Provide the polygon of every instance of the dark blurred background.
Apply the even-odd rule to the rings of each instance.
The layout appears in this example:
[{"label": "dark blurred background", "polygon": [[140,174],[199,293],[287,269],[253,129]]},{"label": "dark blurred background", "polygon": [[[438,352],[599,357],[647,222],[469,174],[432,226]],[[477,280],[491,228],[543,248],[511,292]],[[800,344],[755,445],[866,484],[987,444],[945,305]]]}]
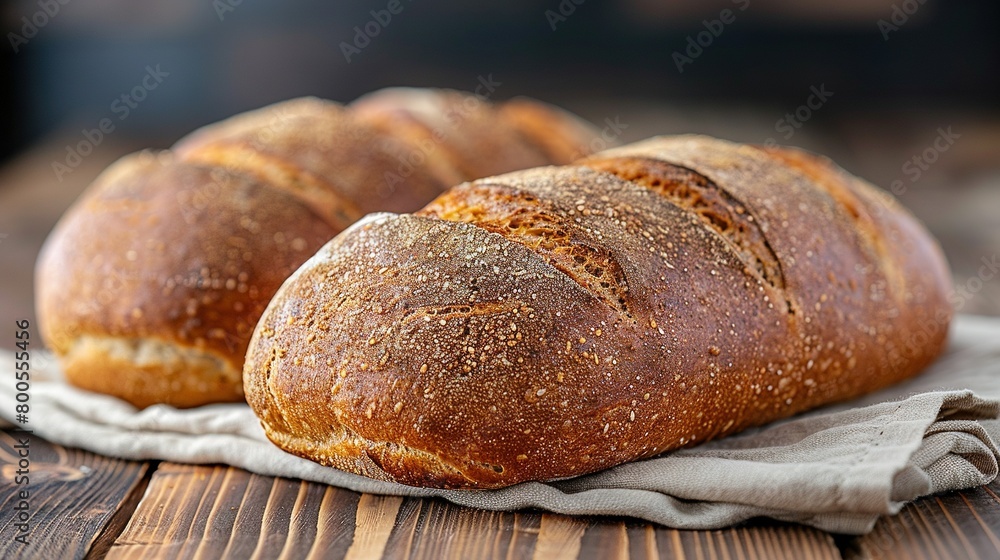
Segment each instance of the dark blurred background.
[{"label": "dark blurred background", "polygon": [[[760,105],[781,113],[804,102],[809,86],[825,83],[837,100],[822,111],[822,125],[860,109],[925,111],[943,107],[995,111],[1000,94],[1000,4],[994,0],[946,2],[939,0],[767,0],[679,1],[515,0],[487,3],[432,0],[398,0],[400,9],[348,63],[341,42],[355,43],[355,31],[374,19],[369,10],[385,11],[389,0],[351,3],[289,2],[246,0],[174,0],[168,3],[127,0],[25,0],[4,2],[2,64],[3,155],[8,157],[64,126],[90,124],[109,114],[110,103],[140,83],[148,65],[158,66],[170,76],[119,126],[119,132],[172,138],[197,125],[264,104],[306,94],[346,101],[376,88],[399,84],[472,89],[478,76],[491,74],[503,84],[496,96],[531,95],[570,105],[600,99],[619,105],[628,102]],[[722,22],[722,32],[679,72],[672,53],[685,53],[686,39],[706,30],[705,20]],[[719,19],[723,8],[732,11],[731,24]],[[879,20],[898,28],[880,27]]]},{"label": "dark blurred background", "polygon": [[[603,126],[613,121],[622,143],[657,134],[699,132],[747,142],[775,141],[826,153],[849,170],[895,192],[940,237],[952,263],[957,288],[974,289],[959,312],[1000,313],[1000,276],[984,278],[980,266],[1000,250],[1000,2],[993,0],[822,0],[625,1],[556,0],[479,3],[450,0],[377,0],[362,3],[286,2],[250,0],[179,0],[155,2],[128,0],[28,0],[4,2],[0,16],[5,42],[0,51],[0,255],[3,314],[30,314],[31,265],[42,239],[62,211],[107,163],[135,149],[166,146],[197,126],[268,103],[307,94],[346,102],[373,89],[395,85],[430,86],[472,90],[484,79],[498,83],[491,99],[528,95],[559,104]],[[70,152],[86,139],[94,148],[74,161]],[[115,130],[97,137],[92,131],[109,118]]]}]

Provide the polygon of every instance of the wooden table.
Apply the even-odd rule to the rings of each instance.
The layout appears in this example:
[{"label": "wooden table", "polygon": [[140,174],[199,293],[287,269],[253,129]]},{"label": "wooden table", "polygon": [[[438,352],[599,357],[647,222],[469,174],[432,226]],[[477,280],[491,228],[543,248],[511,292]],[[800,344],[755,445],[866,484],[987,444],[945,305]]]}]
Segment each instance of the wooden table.
[{"label": "wooden table", "polygon": [[10,516],[16,501],[12,477],[15,439],[9,432],[0,433],[0,511],[0,558],[110,558],[289,558],[376,559],[380,558],[449,559],[562,559],[593,558],[750,560],[760,558],[790,559],[889,558],[907,559],[1000,558],[1000,481],[986,487],[922,499],[906,507],[899,515],[881,520],[873,533],[859,538],[833,535],[800,526],[763,521],[729,529],[709,531],[674,530],[632,519],[571,517],[534,511],[505,513],[476,510],[438,500],[375,496],[302,481],[256,475],[233,467],[122,461],[51,444],[34,437],[31,442],[31,544],[27,548],[13,540],[17,533]]},{"label": "wooden table", "polygon": [[[918,500],[896,516],[881,520],[873,533],[858,539],[765,520],[719,531],[678,531],[631,519],[577,518],[531,511],[504,513],[480,511],[433,500],[372,496],[306,482],[255,475],[237,468],[116,460],[31,439],[31,544],[27,549],[14,540],[16,440],[3,431],[0,444],[0,558],[307,558],[555,558],[700,558],[730,560],[765,558],[878,558],[1000,558],[1000,484]],[[847,168],[882,184],[889,184],[905,160],[923,147],[925,128],[932,132],[938,121],[957,123],[967,138],[900,200],[932,227],[949,255],[958,285],[974,275],[981,258],[1000,251],[1000,169],[995,147],[1000,146],[1000,123],[930,115],[925,127],[910,120],[903,128],[883,114],[844,120],[835,136],[844,139],[839,149],[803,136],[802,143],[833,156]],[[32,318],[31,268],[41,242],[61,212],[108,162],[137,146],[113,137],[62,182],[54,182],[49,163],[63,151],[66,139],[54,138],[0,170],[0,323],[8,325],[16,318]],[[635,107],[629,112],[616,107],[624,122],[634,123],[625,142],[654,133],[700,130],[735,139],[752,140],[757,131],[723,129],[724,115],[714,123],[694,122],[663,109]],[[961,311],[1000,314],[1000,279],[986,283]],[[608,109],[595,107],[591,116],[599,122]]]}]

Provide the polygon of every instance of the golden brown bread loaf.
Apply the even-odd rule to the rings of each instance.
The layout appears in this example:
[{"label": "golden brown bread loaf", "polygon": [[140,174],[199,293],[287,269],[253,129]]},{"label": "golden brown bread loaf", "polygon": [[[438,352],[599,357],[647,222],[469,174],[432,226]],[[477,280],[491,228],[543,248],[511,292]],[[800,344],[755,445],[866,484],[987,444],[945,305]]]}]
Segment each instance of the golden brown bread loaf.
[{"label": "golden brown bread loaf", "polygon": [[944,294],[950,281],[946,263],[934,240],[913,217],[886,194],[819,157],[788,148],[766,149],[695,136],[657,138],[600,153],[568,166],[533,169],[467,183],[453,188],[414,215],[372,215],[331,241],[287,280],[263,315],[250,343],[244,375],[247,398],[273,442],[291,452],[344,470],[412,485],[463,488],[496,488],[521,482],[576,476],[714,438],[883,387],[915,374],[941,352],[951,313]]},{"label": "golden brown bread loaf", "polygon": [[36,300],[43,337],[58,355],[68,380],[79,387],[118,396],[140,407],[160,402],[186,407],[214,402],[242,400],[242,364],[252,329],[280,283],[323,244],[361,216],[375,210],[413,211],[453,184],[490,173],[571,161],[570,156],[547,149],[550,144],[587,147],[597,134],[576,117],[535,101],[517,101],[515,105],[531,107],[537,127],[526,127],[506,113],[506,105],[492,105],[472,95],[440,90],[392,89],[371,94],[352,107],[312,98],[297,99],[236,116],[192,133],[168,151],[131,154],[110,167],[65,215],[48,239],[37,265]]}]

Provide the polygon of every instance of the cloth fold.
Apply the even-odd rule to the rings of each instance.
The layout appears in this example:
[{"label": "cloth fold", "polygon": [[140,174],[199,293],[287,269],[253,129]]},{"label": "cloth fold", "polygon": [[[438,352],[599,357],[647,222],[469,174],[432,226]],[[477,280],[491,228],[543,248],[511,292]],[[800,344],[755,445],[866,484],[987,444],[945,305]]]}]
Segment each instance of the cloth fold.
[{"label": "cloth fold", "polygon": [[[1000,429],[1000,320],[965,316],[956,319],[948,352],[918,378],[874,394],[704,444],[565,481],[527,483],[504,489],[468,491],[424,489],[373,480],[319,465],[280,450],[268,441],[256,417],[246,404],[211,405],[183,411],[159,404],[140,411],[116,398],[79,391],[63,382],[54,359],[43,353],[32,352],[29,424],[20,426],[54,443],[127,459],[153,459],[202,464],[223,463],[261,474],[303,479],[370,493],[442,498],[457,504],[493,510],[512,510],[530,507],[565,514],[631,516],[678,528],[699,529],[719,528],[760,516],[805,524],[833,532],[859,534],[870,531],[880,516],[897,512],[908,502],[925,495],[988,484],[998,475]],[[0,416],[9,427],[15,419],[16,391],[12,381],[0,384]],[[11,364],[14,355],[3,351],[0,358]]]}]

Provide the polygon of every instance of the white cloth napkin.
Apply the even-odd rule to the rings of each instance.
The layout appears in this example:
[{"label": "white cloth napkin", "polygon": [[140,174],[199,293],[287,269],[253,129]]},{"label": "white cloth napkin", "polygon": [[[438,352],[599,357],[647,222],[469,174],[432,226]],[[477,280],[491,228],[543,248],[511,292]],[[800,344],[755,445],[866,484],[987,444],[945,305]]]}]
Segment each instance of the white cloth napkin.
[{"label": "white cloth napkin", "polygon": [[[870,531],[880,515],[896,513],[908,502],[925,495],[987,484],[998,475],[1000,428],[1000,320],[966,316],[956,319],[948,352],[926,372],[911,381],[849,403],[840,404],[692,448],[619,466],[602,472],[558,482],[523,484],[491,492],[424,489],[377,481],[325,467],[283,452],[267,440],[257,419],[246,404],[211,405],[182,411],[161,404],[140,411],[118,399],[77,390],[62,381],[53,358],[33,351],[29,423],[21,426],[52,442],[115,457],[140,460],[153,459],[192,463],[224,463],[265,475],[299,478],[364,492],[408,496],[436,496],[458,504],[493,510],[511,510],[530,507],[566,514],[631,516],[678,528],[701,529],[719,528],[760,516],[801,523],[834,532],[859,534]],[[0,415],[8,425],[15,420],[15,381],[0,382]],[[11,365],[14,356],[2,351],[0,359]]]}]

